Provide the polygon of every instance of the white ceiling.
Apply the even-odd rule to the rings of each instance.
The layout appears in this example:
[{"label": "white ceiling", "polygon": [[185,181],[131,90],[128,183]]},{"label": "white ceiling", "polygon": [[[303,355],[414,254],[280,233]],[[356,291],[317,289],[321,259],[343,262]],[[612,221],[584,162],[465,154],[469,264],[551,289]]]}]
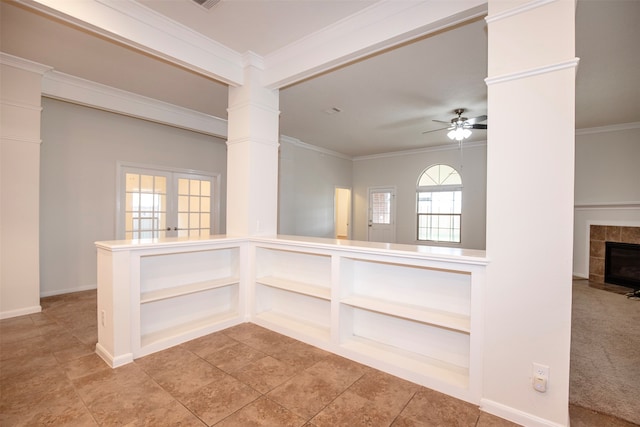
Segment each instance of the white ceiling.
[{"label": "white ceiling", "polygon": [[[281,133],[307,143],[352,156],[357,156],[446,144],[445,132],[421,133],[441,126],[432,119],[449,120],[455,108],[468,108],[467,118],[488,113],[486,103],[487,34],[484,19],[476,19],[360,61],[281,90]],[[227,86],[61,21],[38,10],[45,9],[29,0],[20,3],[2,0],[1,51],[52,66],[59,71],[220,117],[226,117]],[[576,54],[580,59],[576,91],[576,128],[585,128],[635,122],[640,105],[640,25],[640,0],[579,0],[577,9]],[[266,55],[367,7],[375,1],[223,0],[208,12],[190,0],[137,0],[142,4],[240,53],[250,50],[261,55]],[[541,126],[534,117],[523,117],[523,126]],[[486,140],[486,131],[475,131],[471,140]],[[341,113],[325,114],[333,107],[340,109]]]}]

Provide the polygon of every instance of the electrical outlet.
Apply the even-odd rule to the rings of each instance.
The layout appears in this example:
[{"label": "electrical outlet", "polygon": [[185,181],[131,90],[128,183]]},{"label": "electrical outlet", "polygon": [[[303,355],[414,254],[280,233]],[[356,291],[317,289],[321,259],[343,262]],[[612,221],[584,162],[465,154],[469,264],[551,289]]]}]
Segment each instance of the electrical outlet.
[{"label": "electrical outlet", "polygon": [[549,367],[538,363],[533,363],[532,384],[533,388],[537,391],[542,393],[546,392],[548,384],[549,376]]}]

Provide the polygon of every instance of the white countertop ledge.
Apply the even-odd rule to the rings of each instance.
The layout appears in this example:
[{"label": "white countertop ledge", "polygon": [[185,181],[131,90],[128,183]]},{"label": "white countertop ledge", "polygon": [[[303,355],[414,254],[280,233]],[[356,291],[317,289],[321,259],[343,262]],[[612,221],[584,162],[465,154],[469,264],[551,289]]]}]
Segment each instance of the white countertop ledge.
[{"label": "white countertop ledge", "polygon": [[401,256],[413,258],[439,260],[451,260],[470,264],[485,265],[489,263],[484,250],[469,249],[439,246],[415,245],[347,240],[288,235],[266,236],[245,236],[211,235],[196,237],[179,237],[148,239],[103,241],[95,242],[96,247],[111,251],[120,251],[143,250],[155,248],[188,247],[196,247],[214,243],[238,243],[249,242],[269,244],[284,244],[301,248],[309,248],[335,250],[357,253],[371,253]]}]

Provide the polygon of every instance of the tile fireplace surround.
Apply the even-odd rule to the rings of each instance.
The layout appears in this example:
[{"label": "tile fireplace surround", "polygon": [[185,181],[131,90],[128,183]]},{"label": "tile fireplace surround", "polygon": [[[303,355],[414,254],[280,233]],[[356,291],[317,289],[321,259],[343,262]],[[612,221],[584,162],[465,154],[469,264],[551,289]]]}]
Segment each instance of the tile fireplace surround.
[{"label": "tile fireplace surround", "polygon": [[640,244],[640,227],[620,226],[590,225],[590,232],[589,273],[589,280],[596,283],[604,283],[605,244],[606,241],[626,243],[633,243]]}]

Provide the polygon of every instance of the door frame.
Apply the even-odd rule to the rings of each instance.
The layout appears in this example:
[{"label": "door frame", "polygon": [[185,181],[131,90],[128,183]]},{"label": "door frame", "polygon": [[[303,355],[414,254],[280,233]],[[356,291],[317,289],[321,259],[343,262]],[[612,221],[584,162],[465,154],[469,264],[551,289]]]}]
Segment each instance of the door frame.
[{"label": "door frame", "polygon": [[334,186],[334,238],[338,239],[338,221],[340,217],[341,211],[339,202],[341,193],[348,192],[348,199],[346,203],[346,212],[347,230],[346,239],[351,241],[352,235],[352,188],[350,187]]},{"label": "door frame", "polygon": [[123,169],[127,168],[148,170],[151,172],[158,172],[172,174],[188,174],[204,176],[212,178],[212,191],[215,196],[211,201],[211,234],[220,234],[220,213],[221,195],[220,191],[221,185],[221,174],[191,169],[185,169],[161,165],[156,165],[123,161],[116,161],[116,187],[115,226],[115,239],[120,240],[124,239],[124,219],[121,213],[124,208],[122,205],[124,198],[122,183],[123,175]]},{"label": "door frame", "polygon": [[367,192],[367,216],[366,220],[367,228],[367,241],[371,241],[371,231],[373,226],[372,221],[372,217],[371,194],[374,192],[385,192],[382,190],[388,190],[391,194],[390,219],[389,227],[391,231],[392,241],[386,243],[395,243],[396,239],[396,198],[397,190],[395,186],[377,186],[373,187],[368,187]]}]

